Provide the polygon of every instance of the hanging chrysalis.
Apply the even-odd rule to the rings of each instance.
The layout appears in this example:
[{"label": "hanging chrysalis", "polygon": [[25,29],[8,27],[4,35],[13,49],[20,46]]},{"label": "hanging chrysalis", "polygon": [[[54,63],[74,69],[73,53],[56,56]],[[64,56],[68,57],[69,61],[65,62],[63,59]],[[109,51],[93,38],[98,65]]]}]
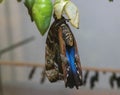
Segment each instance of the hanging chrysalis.
[{"label": "hanging chrysalis", "polygon": [[24,5],[27,7],[29,15],[30,15],[31,21],[33,21],[32,10],[35,0],[25,0]]},{"label": "hanging chrysalis", "polygon": [[55,0],[54,5],[54,9],[57,19],[60,19],[61,18],[63,13],[65,13],[68,17],[70,20],[71,25],[75,27],[75,28],[79,28],[79,11],[76,5],[72,2],[70,1],[72,0]]},{"label": "hanging chrysalis", "polygon": [[28,10],[28,12],[31,18],[31,21],[35,21],[35,23],[40,33],[43,35],[46,33],[49,27],[51,19],[53,7],[51,0],[25,0],[25,2],[24,3]]},{"label": "hanging chrysalis", "polygon": [[53,7],[51,0],[35,0],[32,10],[32,15],[34,20],[36,24],[38,29],[43,36],[47,31],[47,30],[49,27],[51,19]]},{"label": "hanging chrysalis", "polygon": [[45,66],[46,74],[50,82],[56,82],[58,80],[64,80],[65,82],[65,86],[68,87],[73,88],[75,86],[77,89],[81,84],[82,86],[82,73],[80,61],[78,53],[78,49],[77,46],[76,41],[71,31],[71,30],[66,22],[69,19],[65,19],[62,15],[62,17],[61,19],[57,19],[55,15],[54,16],[55,20],[51,26],[47,36],[46,42],[45,53]]}]

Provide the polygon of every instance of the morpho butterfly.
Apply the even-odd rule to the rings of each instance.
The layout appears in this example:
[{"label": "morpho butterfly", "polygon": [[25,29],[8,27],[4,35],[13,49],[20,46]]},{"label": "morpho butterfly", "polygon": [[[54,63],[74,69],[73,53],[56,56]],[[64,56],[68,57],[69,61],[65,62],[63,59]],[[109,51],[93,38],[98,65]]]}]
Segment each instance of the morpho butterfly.
[{"label": "morpho butterfly", "polygon": [[64,80],[66,88],[67,87],[73,88],[75,86],[78,90],[78,87],[82,85],[82,72],[81,65],[79,57],[78,50],[77,46],[76,41],[70,28],[66,22],[67,21],[69,21],[69,19],[65,19],[62,15],[62,18],[58,19],[56,17],[54,13],[54,18],[55,20],[51,26],[48,33],[46,41],[45,54],[45,72],[47,77],[50,82],[56,82],[58,80]]}]

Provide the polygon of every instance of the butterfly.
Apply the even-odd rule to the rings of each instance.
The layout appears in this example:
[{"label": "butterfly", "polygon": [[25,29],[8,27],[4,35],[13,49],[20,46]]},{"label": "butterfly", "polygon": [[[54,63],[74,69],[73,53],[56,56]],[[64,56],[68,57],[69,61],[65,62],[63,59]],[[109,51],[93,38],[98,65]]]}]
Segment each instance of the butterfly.
[{"label": "butterfly", "polygon": [[62,15],[62,18],[58,19],[57,19],[55,15],[54,16],[55,21],[52,24],[50,28],[46,39],[45,56],[45,72],[47,77],[50,82],[55,82],[59,80],[64,80],[65,84],[66,87],[70,87],[71,88],[76,87],[78,90],[78,87],[82,85],[82,70],[79,56],[78,51],[77,44],[74,36],[70,28],[66,22],[67,20],[69,23],[69,19],[65,19]]}]

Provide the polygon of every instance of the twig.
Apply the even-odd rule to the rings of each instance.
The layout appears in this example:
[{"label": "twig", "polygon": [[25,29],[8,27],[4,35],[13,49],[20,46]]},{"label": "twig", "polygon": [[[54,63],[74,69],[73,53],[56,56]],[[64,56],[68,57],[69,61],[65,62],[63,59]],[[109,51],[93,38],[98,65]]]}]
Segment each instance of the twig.
[{"label": "twig", "polygon": [[[3,66],[7,65],[12,66],[25,67],[33,67],[44,68],[44,64],[37,63],[29,62],[18,62],[12,61],[14,62],[6,61],[0,61],[0,65],[4,65]],[[83,66],[82,69],[86,71],[86,70],[91,71],[105,72],[118,73],[120,73],[120,69],[104,68],[88,67],[84,66]]]},{"label": "twig", "polygon": [[19,62],[11,61],[13,62],[7,61],[0,61],[0,65],[6,65],[13,66],[26,67],[24,66],[29,67],[36,67],[43,68],[44,66],[44,64],[36,63],[32,63],[28,62],[30,63],[26,62]]}]

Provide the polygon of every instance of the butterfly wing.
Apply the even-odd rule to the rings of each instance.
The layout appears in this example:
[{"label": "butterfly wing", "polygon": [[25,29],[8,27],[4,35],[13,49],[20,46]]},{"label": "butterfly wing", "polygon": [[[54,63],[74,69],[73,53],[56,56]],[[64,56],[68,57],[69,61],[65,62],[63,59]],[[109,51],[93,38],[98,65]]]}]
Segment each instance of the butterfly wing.
[{"label": "butterfly wing", "polygon": [[58,45],[56,38],[57,36],[58,35],[54,34],[55,30],[55,23],[54,21],[50,28],[48,33],[46,41],[45,54],[45,62],[46,60],[45,65],[45,69],[47,77],[48,78],[50,82],[54,82],[58,80],[59,76],[59,74],[56,62],[55,63],[55,58],[56,48],[58,48],[57,44]]},{"label": "butterfly wing", "polygon": [[69,27],[66,23],[62,23],[64,24],[61,24],[59,31],[58,29],[59,33],[59,39],[60,49],[62,57],[61,56],[62,61],[62,65],[63,69],[64,77],[66,87],[68,87],[73,88],[75,85],[77,89],[81,84],[82,86],[82,73],[80,61],[79,57],[78,52],[76,41]]},{"label": "butterfly wing", "polygon": [[51,26],[47,36],[46,43],[45,54],[45,58],[46,62],[45,63],[46,74],[50,82],[56,82],[57,80],[61,80],[62,78],[62,72],[63,74],[61,62],[63,61],[61,61],[60,52],[59,41],[58,36],[58,32],[59,24],[60,26],[59,20],[55,20]]}]

